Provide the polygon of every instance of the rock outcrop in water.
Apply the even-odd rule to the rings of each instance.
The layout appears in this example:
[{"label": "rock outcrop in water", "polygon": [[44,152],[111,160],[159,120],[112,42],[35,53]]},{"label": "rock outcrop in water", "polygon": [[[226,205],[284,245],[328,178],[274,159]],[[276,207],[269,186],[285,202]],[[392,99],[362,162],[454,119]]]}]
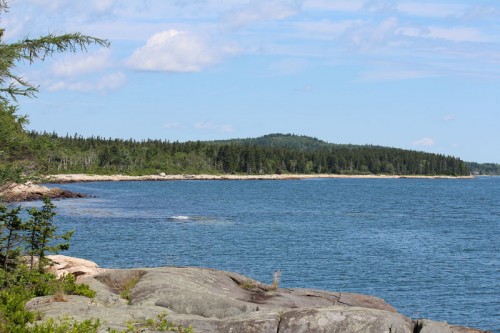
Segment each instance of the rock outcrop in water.
[{"label": "rock outcrop in water", "polygon": [[[192,325],[195,332],[200,333],[210,332],[259,333],[341,332],[400,333],[479,333],[484,331],[423,319],[413,320],[397,312],[395,308],[376,297],[350,293],[330,292],[318,290],[293,288],[275,288],[250,279],[240,274],[211,269],[186,267],[168,267],[118,270],[112,269],[100,270],[90,262],[91,269],[80,268],[72,271],[84,272],[78,277],[98,293],[94,300],[79,296],[67,296],[67,302],[55,302],[51,296],[32,299],[27,305],[28,309],[43,312],[46,318],[68,316],[81,320],[97,317],[103,324],[103,333],[107,328],[124,329],[128,320],[143,320],[168,311],[168,319],[186,326]],[[128,302],[119,296],[120,288],[133,278],[139,280],[132,289]],[[66,270],[71,271],[71,261],[59,256],[53,260],[66,262],[59,265],[59,272]],[[81,266],[85,262],[77,262]]]},{"label": "rock outcrop in water", "polygon": [[27,201],[40,200],[45,197],[54,198],[81,198],[86,197],[86,195],[57,188],[48,188],[48,187],[28,182],[24,184],[9,183],[0,187],[0,202],[12,202]]}]

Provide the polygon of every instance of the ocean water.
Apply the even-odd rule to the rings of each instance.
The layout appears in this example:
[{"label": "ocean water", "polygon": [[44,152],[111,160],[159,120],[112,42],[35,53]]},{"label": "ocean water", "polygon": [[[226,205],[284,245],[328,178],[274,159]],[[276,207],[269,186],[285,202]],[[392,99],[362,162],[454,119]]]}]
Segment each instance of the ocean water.
[{"label": "ocean water", "polygon": [[276,270],[282,271],[281,287],[300,287],[369,294],[383,298],[404,314],[414,318],[421,317],[500,332],[500,177],[480,177],[475,179],[323,179],[271,181],[185,181],[145,182],[102,182],[55,185],[69,190],[89,194],[91,198],[58,200],[56,222],[62,230],[76,229],[70,250],[64,253],[95,261],[102,267],[120,268],[173,265],[178,266],[199,266],[234,271],[270,284]]}]

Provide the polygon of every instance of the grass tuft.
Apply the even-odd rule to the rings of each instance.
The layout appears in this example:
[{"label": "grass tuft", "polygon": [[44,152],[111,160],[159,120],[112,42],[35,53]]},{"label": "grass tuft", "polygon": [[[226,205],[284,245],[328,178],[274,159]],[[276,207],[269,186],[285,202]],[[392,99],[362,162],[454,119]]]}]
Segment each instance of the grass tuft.
[{"label": "grass tuft", "polygon": [[102,283],[106,285],[114,292],[120,295],[121,297],[129,302],[131,301],[131,291],[140,280],[146,273],[145,271],[141,270],[129,270],[131,271],[119,272],[111,272],[102,274],[94,277]]}]

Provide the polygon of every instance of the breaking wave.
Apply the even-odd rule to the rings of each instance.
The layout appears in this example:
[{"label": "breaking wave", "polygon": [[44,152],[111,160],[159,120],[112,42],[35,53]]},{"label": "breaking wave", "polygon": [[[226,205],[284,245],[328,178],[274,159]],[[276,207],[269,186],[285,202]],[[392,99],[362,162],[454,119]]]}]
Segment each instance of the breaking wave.
[{"label": "breaking wave", "polygon": [[190,218],[189,216],[179,215],[177,216],[172,216],[167,219],[171,220],[189,220]]},{"label": "breaking wave", "polygon": [[207,223],[220,223],[229,222],[225,219],[212,216],[202,216],[174,215],[167,218],[168,221],[186,222]]}]

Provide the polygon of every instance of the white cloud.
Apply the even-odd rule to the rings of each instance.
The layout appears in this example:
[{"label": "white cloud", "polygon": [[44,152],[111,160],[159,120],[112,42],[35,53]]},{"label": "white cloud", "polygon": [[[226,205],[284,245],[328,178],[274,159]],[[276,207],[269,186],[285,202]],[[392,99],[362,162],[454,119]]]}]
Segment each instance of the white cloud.
[{"label": "white cloud", "polygon": [[445,115],[443,118],[443,121],[447,122],[454,121],[456,119],[456,115],[452,114],[447,114],[449,115]]},{"label": "white cloud", "polygon": [[40,0],[29,0],[26,2],[39,6],[41,6],[52,11],[56,11],[58,10],[67,4],[67,0],[54,0],[50,1]]},{"label": "white cloud", "polygon": [[67,80],[49,81],[43,84],[49,91],[60,91],[67,90],[71,91],[88,92],[94,92],[105,93],[111,90],[118,89],[126,83],[126,75],[121,72],[116,72],[101,77],[95,80]]},{"label": "white cloud", "polygon": [[163,128],[167,129],[171,129],[184,130],[193,129],[202,131],[211,132],[228,133],[236,131],[233,126],[228,124],[219,124],[209,121],[201,121],[190,125],[192,126],[187,126],[183,123],[179,122],[170,122],[163,124]]},{"label": "white cloud", "polygon": [[350,12],[357,11],[362,9],[366,1],[352,0],[342,0],[338,1],[326,0],[305,0],[303,6],[304,9],[322,10],[337,11],[343,11]]},{"label": "white cloud", "polygon": [[424,37],[429,34],[429,30],[425,27],[415,26],[403,26],[398,28],[395,32],[396,35],[410,37]]},{"label": "white cloud", "polygon": [[115,72],[117,73],[112,73],[104,76],[100,79],[98,81],[96,86],[98,90],[102,91],[103,90],[114,90],[122,86],[126,83],[126,76],[124,73],[120,72]]},{"label": "white cloud", "polygon": [[430,147],[435,145],[435,141],[431,138],[427,137],[423,137],[425,138],[422,138],[412,142],[411,145],[417,147]]},{"label": "white cloud", "polygon": [[462,18],[466,20],[473,20],[498,19],[500,16],[500,8],[494,6],[482,5],[475,5],[469,7],[464,14]]},{"label": "white cloud", "polygon": [[252,0],[246,5],[235,9],[228,12],[224,17],[225,24],[224,25],[230,28],[241,27],[257,21],[280,20],[297,14],[300,9],[300,1],[294,0]]},{"label": "white cloud", "polygon": [[372,31],[371,36],[371,40],[378,41],[384,40],[387,36],[395,35],[394,34],[394,33],[399,24],[398,19],[394,17],[390,17],[383,21]]},{"label": "white cloud", "polygon": [[388,1],[372,0],[366,2],[363,7],[363,10],[371,15],[375,14],[392,15],[396,12],[397,7],[394,1]]},{"label": "white cloud", "polygon": [[53,74],[60,76],[74,76],[88,73],[98,71],[110,66],[110,53],[109,49],[101,49],[93,54],[71,55],[67,57],[63,60],[56,61],[52,67]]},{"label": "white cloud", "polygon": [[491,37],[487,36],[479,29],[471,27],[451,27],[429,26],[401,26],[396,31],[396,35],[426,39],[437,39],[446,40],[452,42],[473,42],[477,43],[486,42],[492,42],[493,40]]},{"label": "white cloud", "polygon": [[204,122],[199,122],[194,124],[193,128],[200,130],[204,130],[217,132],[228,133],[234,132],[235,130],[233,126],[228,124],[216,124],[212,122],[208,121],[202,121]]},{"label": "white cloud", "polygon": [[163,126],[163,128],[168,129],[184,129],[186,128],[182,123],[178,122],[168,122],[170,123],[165,123]]},{"label": "white cloud", "polygon": [[226,47],[218,47],[214,45],[213,41],[209,41],[207,37],[190,32],[171,29],[165,31],[159,32],[148,39],[146,45],[134,51],[133,55],[129,58],[127,62],[130,67],[141,70],[176,72],[196,72],[220,62],[226,56],[234,54],[238,52],[236,48]]},{"label": "white cloud", "polygon": [[390,17],[379,22],[370,22],[368,21],[361,25],[355,27],[346,32],[347,37],[350,43],[364,52],[374,48],[386,47],[388,41],[393,40],[399,25],[398,19],[394,17]]},{"label": "white cloud", "polygon": [[473,42],[477,43],[488,42],[492,42],[494,39],[484,34],[480,29],[472,27],[454,27],[432,26],[403,26],[397,29],[396,34],[399,35],[410,37],[437,39],[445,40],[453,42]]},{"label": "white cloud", "polygon": [[[156,0],[141,1],[125,0],[92,0],[88,2],[65,0],[13,0],[11,10],[1,17],[6,28],[5,37],[17,39],[38,33],[76,31],[112,40],[113,60],[109,50],[91,54],[65,56],[65,61],[47,62],[58,77],[71,77],[111,67],[127,66],[132,69],[174,72],[196,72],[221,63],[231,56],[245,52],[264,60],[269,55],[276,56],[266,63],[282,63],[284,69],[293,69],[294,65],[313,63],[324,64],[356,63],[367,68],[363,79],[372,80],[378,78],[385,80],[443,75],[486,77],[498,77],[499,31],[498,20],[500,9],[497,4],[483,5],[461,1],[375,0],[174,0],[170,1]],[[383,59],[405,62],[406,66],[387,69],[372,65]],[[130,55],[125,61],[114,61],[117,55]]]},{"label": "white cloud", "polygon": [[99,12],[103,12],[108,11],[114,6],[115,2],[115,0],[94,0],[93,3],[94,8]]},{"label": "white cloud", "polygon": [[457,4],[437,3],[425,3],[421,2],[404,2],[397,5],[397,10],[402,13],[413,16],[432,18],[458,17],[462,15],[467,7],[464,5]]},{"label": "white cloud", "polygon": [[434,26],[429,28],[429,38],[443,39],[448,40],[454,42],[489,42],[490,38],[482,34],[481,31],[475,28],[467,27],[453,27],[449,28],[439,27]]},{"label": "white cloud", "polygon": [[26,37],[23,36],[24,30],[29,19],[25,17],[21,17],[17,16],[3,14],[2,21],[3,29],[5,26],[5,30],[2,38],[8,40],[15,40]]},{"label": "white cloud", "polygon": [[[327,38],[327,39],[339,37],[354,27],[362,25],[364,21],[358,20],[343,20],[339,21],[323,20],[318,21],[313,21],[301,22],[297,24],[298,29],[309,34],[308,38]],[[312,35],[309,33],[315,33]]]},{"label": "white cloud", "polygon": [[386,68],[383,70],[374,70],[365,72],[361,74],[361,81],[394,81],[399,80],[418,79],[423,78],[434,77],[438,74],[430,71],[421,70],[401,69],[396,69]]}]

